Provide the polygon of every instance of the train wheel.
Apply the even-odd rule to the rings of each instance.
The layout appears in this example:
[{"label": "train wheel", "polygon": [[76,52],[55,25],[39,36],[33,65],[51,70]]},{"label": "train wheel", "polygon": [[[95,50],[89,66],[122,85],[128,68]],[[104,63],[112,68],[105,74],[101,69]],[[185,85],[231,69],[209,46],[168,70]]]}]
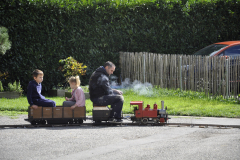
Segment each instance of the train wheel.
[{"label": "train wheel", "polygon": [[147,124],[148,123],[148,119],[146,118],[144,118],[140,121],[144,124]]},{"label": "train wheel", "polygon": [[44,120],[40,121],[41,124],[44,125],[46,124],[46,120]]},{"label": "train wheel", "polygon": [[32,121],[31,122],[32,125],[36,125],[36,121],[34,120]]},{"label": "train wheel", "polygon": [[97,124],[101,123],[101,120],[98,120],[94,122]]},{"label": "train wheel", "polygon": [[69,124],[73,124],[73,123],[72,119],[70,122],[69,120]]},{"label": "train wheel", "polygon": [[153,122],[156,124],[160,123],[159,122],[159,119],[157,118],[152,120],[154,121]]},{"label": "train wheel", "polygon": [[73,119],[73,123],[76,124],[80,123],[79,122],[78,119]]},{"label": "train wheel", "polygon": [[75,124],[79,124],[79,119],[75,119],[77,120],[74,120]]},{"label": "train wheel", "polygon": [[167,123],[168,118],[168,114],[166,114],[165,122]]},{"label": "train wheel", "polygon": [[82,124],[84,122],[82,121],[84,120],[80,119],[78,120],[79,124]]}]

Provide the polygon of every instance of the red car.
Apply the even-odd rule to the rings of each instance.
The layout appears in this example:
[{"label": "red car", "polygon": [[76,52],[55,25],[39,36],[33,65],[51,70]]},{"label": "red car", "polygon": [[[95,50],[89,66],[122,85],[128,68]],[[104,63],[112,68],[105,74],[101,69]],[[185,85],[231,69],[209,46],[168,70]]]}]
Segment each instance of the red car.
[{"label": "red car", "polygon": [[225,42],[221,42],[215,43],[204,48],[200,50],[193,54],[195,55],[212,56],[240,56],[240,41],[227,41]]}]

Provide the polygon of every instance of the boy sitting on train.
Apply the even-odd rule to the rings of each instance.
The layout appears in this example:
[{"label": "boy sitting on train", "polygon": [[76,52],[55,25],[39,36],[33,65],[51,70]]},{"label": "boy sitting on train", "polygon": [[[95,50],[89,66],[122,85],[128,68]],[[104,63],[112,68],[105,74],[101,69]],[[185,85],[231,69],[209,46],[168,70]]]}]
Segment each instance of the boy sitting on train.
[{"label": "boy sitting on train", "polygon": [[73,89],[71,95],[72,93],[72,97],[70,98],[66,98],[68,97],[64,98],[67,100],[63,102],[63,107],[71,107],[71,109],[74,109],[76,107],[84,107],[85,105],[85,95],[81,87],[80,86],[80,82],[81,84],[79,76],[73,77],[74,76],[70,77],[68,82],[69,82],[71,89]]},{"label": "boy sitting on train", "polygon": [[39,107],[37,106],[48,107],[56,107],[56,103],[54,101],[47,99],[41,94],[42,87],[41,82],[43,81],[43,77],[44,75],[42,71],[37,69],[35,69],[32,74],[34,80],[30,81],[27,88],[27,98],[31,108],[37,109]]}]

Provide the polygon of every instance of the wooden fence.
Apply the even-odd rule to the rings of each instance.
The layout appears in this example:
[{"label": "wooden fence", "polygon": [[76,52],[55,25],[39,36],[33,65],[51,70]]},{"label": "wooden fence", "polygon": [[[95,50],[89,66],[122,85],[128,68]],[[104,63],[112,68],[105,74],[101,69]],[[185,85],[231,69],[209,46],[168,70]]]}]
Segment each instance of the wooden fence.
[{"label": "wooden fence", "polygon": [[120,57],[121,75],[123,80],[126,78],[130,78],[131,81],[137,80],[143,82],[141,83],[148,82],[153,85],[157,85],[163,88],[175,89],[179,88],[183,90],[188,90],[204,92],[208,95],[221,95],[227,98],[232,97],[237,98],[239,93],[240,69],[240,57],[222,57],[214,56],[216,57],[185,55],[172,55],[162,54],[146,53],[142,52],[138,53],[121,52]]}]

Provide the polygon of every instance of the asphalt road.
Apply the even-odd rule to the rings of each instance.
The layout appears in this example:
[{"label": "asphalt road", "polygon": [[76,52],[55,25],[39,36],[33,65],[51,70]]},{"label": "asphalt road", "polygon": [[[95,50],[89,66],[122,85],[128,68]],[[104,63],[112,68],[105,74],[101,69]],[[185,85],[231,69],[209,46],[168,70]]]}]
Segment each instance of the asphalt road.
[{"label": "asphalt road", "polygon": [[[69,127],[31,128],[26,129],[22,128],[16,129],[0,129],[0,159],[24,159],[45,160],[54,159],[59,160],[63,159],[94,160],[106,160],[110,159],[123,160],[136,160],[147,159],[154,160],[165,159],[178,160],[195,159],[193,160],[204,159],[227,159],[231,160],[236,159],[240,160],[240,129],[220,129],[212,127],[207,128],[189,127],[138,126],[131,127],[127,126],[103,127],[99,126],[95,127],[84,126],[80,127]],[[6,118],[0,118],[0,124],[3,124]],[[184,119],[181,121],[193,121],[188,119]],[[11,121],[19,121],[15,119]]]}]

